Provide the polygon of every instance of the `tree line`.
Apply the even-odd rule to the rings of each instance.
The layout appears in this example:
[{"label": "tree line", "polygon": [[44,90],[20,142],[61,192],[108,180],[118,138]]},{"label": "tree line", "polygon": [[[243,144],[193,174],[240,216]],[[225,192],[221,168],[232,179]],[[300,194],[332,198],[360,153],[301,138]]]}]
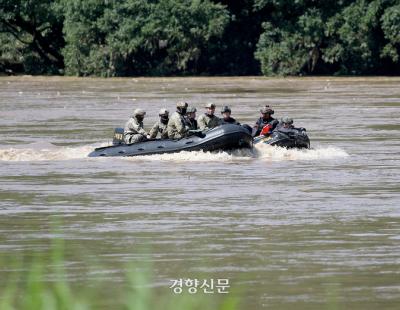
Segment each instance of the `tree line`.
[{"label": "tree line", "polygon": [[333,1],[311,0],[240,0],[236,1],[184,0],[0,0],[0,71],[10,73],[45,74],[60,74],[82,76],[160,76],[183,75],[369,75],[398,75],[400,71],[400,0],[339,0]]}]

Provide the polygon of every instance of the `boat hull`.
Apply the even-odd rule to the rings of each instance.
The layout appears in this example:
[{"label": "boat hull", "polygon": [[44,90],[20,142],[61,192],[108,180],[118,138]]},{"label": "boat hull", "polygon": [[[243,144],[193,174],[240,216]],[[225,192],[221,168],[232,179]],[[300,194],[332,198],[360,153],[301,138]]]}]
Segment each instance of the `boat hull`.
[{"label": "boat hull", "polygon": [[269,136],[262,136],[254,138],[254,144],[262,143],[267,144],[273,146],[277,146],[287,148],[296,148],[300,149],[305,148],[310,149],[310,142],[309,138],[304,130],[302,131],[299,130],[298,132],[292,132],[291,134],[287,134],[279,131],[275,131]]},{"label": "boat hull", "polygon": [[137,156],[158,154],[169,153],[173,153],[183,151],[207,151],[228,150],[242,148],[251,148],[253,143],[251,135],[246,128],[239,125],[227,124],[212,129],[206,132],[193,135],[178,140],[164,139],[148,140],[148,141],[132,144],[125,144],[115,145],[97,148],[87,156],[92,157],[104,157],[127,156]]}]

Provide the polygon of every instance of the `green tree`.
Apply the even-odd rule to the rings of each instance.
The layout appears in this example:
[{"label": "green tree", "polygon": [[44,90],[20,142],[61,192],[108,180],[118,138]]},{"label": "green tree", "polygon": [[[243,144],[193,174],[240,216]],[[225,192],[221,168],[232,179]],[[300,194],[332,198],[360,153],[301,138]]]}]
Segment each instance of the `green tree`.
[{"label": "green tree", "polygon": [[322,51],[329,43],[326,33],[326,23],[331,16],[341,10],[349,1],[328,2],[322,1],[300,0],[296,1],[280,0],[255,0],[255,8],[269,9],[270,14],[265,18],[269,20],[263,24],[264,31],[261,35],[257,47],[255,57],[260,61],[263,74],[268,75],[272,75],[276,74],[283,75],[312,74],[321,71],[321,64],[323,55]]},{"label": "green tree", "polygon": [[47,73],[45,72],[57,73],[64,67],[63,60],[60,50],[64,43],[62,31],[63,16],[57,1],[47,0],[0,0],[0,31],[1,55],[0,60],[4,65],[11,62],[20,61],[24,66],[24,71],[30,73]]},{"label": "green tree", "polygon": [[255,3],[256,7],[268,7],[271,12],[264,24],[264,32],[260,38],[255,56],[261,63],[262,72],[266,75],[280,74],[287,75],[325,73],[333,74],[372,74],[393,72],[393,65],[398,64],[398,56],[399,47],[398,34],[400,14],[396,0],[364,0],[328,2],[305,0],[292,1],[282,0],[260,0]]},{"label": "green tree", "polygon": [[8,69],[34,74],[65,74],[85,76],[180,75],[212,74],[245,75],[262,73],[266,75],[349,74],[398,74],[400,69],[400,0],[349,0],[327,1],[305,0],[243,0],[239,1],[213,0],[0,0],[0,71]]},{"label": "green tree", "polygon": [[382,50],[381,57],[387,57],[391,59],[395,63],[399,63],[400,45],[400,4],[386,9],[380,20],[385,39],[388,41]]},{"label": "green tree", "polygon": [[[383,38],[381,37],[379,19],[382,12],[382,0],[368,1],[360,0],[351,4],[339,12],[329,19],[328,24],[334,30],[330,33],[327,33],[329,41],[335,44],[326,48],[324,60],[327,62],[338,62],[340,66],[338,74],[368,74],[373,73],[376,68],[380,66],[380,58],[379,56]],[[334,47],[339,44],[340,48]]]},{"label": "green tree", "polygon": [[211,38],[222,34],[228,21],[228,13],[222,5],[212,3],[206,0],[162,0],[158,1],[130,0],[121,3],[117,1],[83,0],[64,1],[66,8],[64,30],[67,45],[63,51],[67,73],[75,75],[92,75],[115,76],[140,75],[167,75],[183,73],[197,73],[197,62],[203,50],[207,45]]}]

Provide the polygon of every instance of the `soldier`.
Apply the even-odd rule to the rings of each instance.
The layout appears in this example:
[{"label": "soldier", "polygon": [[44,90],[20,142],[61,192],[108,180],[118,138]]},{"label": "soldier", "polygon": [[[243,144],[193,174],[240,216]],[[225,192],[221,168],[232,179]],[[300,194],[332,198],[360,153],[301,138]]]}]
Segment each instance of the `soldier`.
[{"label": "soldier", "polygon": [[290,135],[295,134],[296,134],[300,131],[306,131],[305,128],[295,128],[293,124],[293,119],[288,117],[283,117],[281,120],[281,121],[276,127],[274,131],[278,131],[290,136]]},{"label": "soldier", "polygon": [[231,110],[228,106],[224,106],[221,111],[221,113],[223,117],[221,120],[222,124],[239,124],[235,119],[231,117]]},{"label": "soldier", "polygon": [[168,138],[173,139],[180,139],[188,135],[188,131],[189,129],[186,123],[185,118],[186,113],[188,105],[186,102],[180,102],[176,104],[177,110],[173,115],[172,115],[168,122],[167,128]]},{"label": "soldier", "polygon": [[214,115],[215,109],[216,107],[214,103],[206,103],[208,104],[204,107],[206,108],[206,113],[201,115],[198,119],[199,128],[202,130],[209,129],[216,127],[221,123],[220,119],[216,116]]},{"label": "soldier", "polygon": [[159,111],[159,120],[154,124],[149,133],[149,139],[153,139],[157,137],[158,133],[160,133],[161,137],[161,139],[167,139],[168,137],[167,126],[169,119],[169,112],[168,110],[164,108]]},{"label": "soldier", "polygon": [[282,129],[283,128],[290,129],[294,128],[293,121],[293,119],[288,117],[283,117],[281,120]]},{"label": "soldier", "polygon": [[187,109],[186,120],[187,124],[189,128],[189,130],[197,130],[198,128],[197,120],[195,119],[196,117],[196,113],[197,109],[194,107],[190,107]]},{"label": "soldier", "polygon": [[256,136],[260,135],[260,134],[265,125],[270,125],[270,131],[274,130],[277,125],[279,122],[271,116],[274,112],[274,110],[267,105],[266,106],[260,109],[261,117],[258,119],[253,127],[253,129],[252,133],[253,137]]},{"label": "soldier", "polygon": [[139,142],[146,141],[147,132],[143,129],[143,123],[144,117],[146,113],[144,110],[140,109],[135,109],[131,118],[129,119],[125,125],[124,130],[124,140],[126,144],[131,144]]}]

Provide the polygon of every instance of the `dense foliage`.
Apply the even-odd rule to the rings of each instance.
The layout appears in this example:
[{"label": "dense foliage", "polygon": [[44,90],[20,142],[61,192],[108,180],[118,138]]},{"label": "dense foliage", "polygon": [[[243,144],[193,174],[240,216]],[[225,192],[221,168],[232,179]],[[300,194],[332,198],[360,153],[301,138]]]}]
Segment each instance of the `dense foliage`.
[{"label": "dense foliage", "polygon": [[46,73],[55,73],[62,69],[64,65],[61,50],[64,45],[64,41],[62,33],[63,23],[63,12],[58,2],[50,0],[0,0],[0,68],[4,70],[9,68],[9,70],[16,69],[35,74]]},{"label": "dense foliage", "polygon": [[348,0],[328,1],[306,0],[244,0],[240,1],[180,0],[0,0],[0,70],[10,72],[24,72],[32,74],[63,74],[83,76],[182,75],[249,75],[253,74],[276,75],[346,74],[400,74],[400,0]]},{"label": "dense foliage", "polygon": [[256,56],[260,61],[262,71],[265,75],[276,74],[319,74],[324,73],[335,74],[400,74],[398,57],[400,49],[400,8],[398,0],[360,0],[322,1],[300,0],[296,1],[274,0],[258,0],[256,6],[262,8],[269,6],[271,14],[269,19],[263,23],[264,31],[259,40]]}]

